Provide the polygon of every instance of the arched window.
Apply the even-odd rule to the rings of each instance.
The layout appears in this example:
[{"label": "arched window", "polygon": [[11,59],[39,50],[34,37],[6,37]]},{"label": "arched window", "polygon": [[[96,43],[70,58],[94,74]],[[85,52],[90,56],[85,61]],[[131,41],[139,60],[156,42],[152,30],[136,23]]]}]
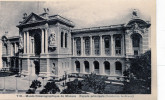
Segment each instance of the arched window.
[{"label": "arched window", "polygon": [[120,55],[121,53],[121,38],[122,37],[118,36],[115,38],[115,49],[116,55]]},{"label": "arched window", "polygon": [[121,76],[122,74],[122,64],[121,63],[117,61],[115,64],[116,69],[115,72],[116,74]]},{"label": "arched window", "polygon": [[95,54],[98,55],[100,54],[100,38],[99,37],[95,37],[94,40],[94,44]]},{"label": "arched window", "polygon": [[139,55],[140,49],[140,45],[141,35],[137,34],[133,34],[132,37],[132,43],[134,54],[135,55]]},{"label": "arched window", "polygon": [[90,54],[90,42],[89,38],[86,38],[85,41],[85,54],[88,55]]},{"label": "arched window", "polygon": [[89,73],[89,62],[88,61],[84,61],[85,68],[85,72],[88,73]]},{"label": "arched window", "polygon": [[105,46],[104,44],[105,48],[105,54],[109,55],[110,53],[110,38],[109,37],[105,37],[104,40],[104,42]]},{"label": "arched window", "polygon": [[65,35],[65,48],[67,48],[67,37],[68,37],[66,32]]},{"label": "arched window", "polygon": [[76,41],[76,45],[77,55],[81,55],[81,41],[79,37]]},{"label": "arched window", "polygon": [[99,74],[99,62],[98,61],[94,61],[94,66],[96,75],[97,74]]},{"label": "arched window", "polygon": [[62,31],[61,33],[61,47],[63,47],[63,37],[64,33]]},{"label": "arched window", "polygon": [[75,61],[76,68],[76,72],[80,73],[80,62],[79,61]]},{"label": "arched window", "polygon": [[110,63],[107,61],[104,62],[105,73],[108,75],[110,74]]}]

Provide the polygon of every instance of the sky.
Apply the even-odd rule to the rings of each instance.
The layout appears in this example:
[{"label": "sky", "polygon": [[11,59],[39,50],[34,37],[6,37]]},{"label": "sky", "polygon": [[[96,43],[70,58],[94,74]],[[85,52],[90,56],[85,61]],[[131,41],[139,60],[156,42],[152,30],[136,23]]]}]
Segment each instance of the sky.
[{"label": "sky", "polygon": [[149,20],[153,11],[151,9],[153,5],[149,2],[152,0],[55,0],[53,1],[25,1],[27,2],[19,1],[1,1],[0,4],[0,35],[2,36],[7,31],[9,36],[15,36],[19,34],[19,29],[15,26],[19,24],[19,21],[22,21],[23,13],[27,13],[28,15],[32,12],[39,14],[43,13],[44,12],[43,8],[49,8],[49,14],[52,15],[58,14],[70,20],[75,24],[75,29],[93,27],[102,26],[106,26],[120,24],[124,24],[128,22],[130,20],[132,12],[133,9],[137,9],[139,12],[138,11],[139,16],[146,20]]}]

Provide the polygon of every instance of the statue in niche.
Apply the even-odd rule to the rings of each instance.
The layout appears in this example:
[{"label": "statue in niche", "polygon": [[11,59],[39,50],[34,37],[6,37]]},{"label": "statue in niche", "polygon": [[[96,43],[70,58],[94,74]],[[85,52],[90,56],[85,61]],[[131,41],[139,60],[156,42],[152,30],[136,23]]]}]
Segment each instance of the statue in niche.
[{"label": "statue in niche", "polygon": [[21,35],[20,38],[19,42],[20,40],[19,45],[19,49],[23,49],[23,40]]},{"label": "statue in niche", "polygon": [[54,38],[56,38],[55,34],[50,34],[49,41],[49,46],[53,47],[54,45],[55,47],[55,43],[56,39]]},{"label": "statue in niche", "polygon": [[52,66],[52,73],[55,74],[55,63],[53,63]]}]

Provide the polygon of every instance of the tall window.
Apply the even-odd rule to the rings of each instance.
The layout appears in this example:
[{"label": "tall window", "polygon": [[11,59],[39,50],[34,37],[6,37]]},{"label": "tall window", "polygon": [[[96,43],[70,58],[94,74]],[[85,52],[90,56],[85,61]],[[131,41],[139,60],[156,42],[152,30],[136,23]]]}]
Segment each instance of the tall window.
[{"label": "tall window", "polygon": [[67,33],[65,33],[65,48],[67,48]]},{"label": "tall window", "polygon": [[81,55],[81,41],[79,37],[76,42],[76,45],[77,55]]},{"label": "tall window", "polygon": [[110,53],[110,41],[109,37],[105,37],[104,41],[105,47],[105,54],[109,55]]},{"label": "tall window", "polygon": [[63,47],[63,37],[64,33],[62,31],[61,33],[61,47]]},{"label": "tall window", "polygon": [[100,38],[99,37],[95,37],[94,40],[95,53],[97,55],[101,54],[100,53]]},{"label": "tall window", "polygon": [[115,38],[115,49],[116,55],[120,55],[121,53],[121,36],[120,38],[119,36]]},{"label": "tall window", "polygon": [[90,54],[90,42],[89,38],[86,38],[85,41],[85,54],[88,55]]},{"label": "tall window", "polygon": [[133,50],[134,48],[133,52],[134,50],[134,55],[139,55],[140,49],[140,35],[138,34],[134,34],[133,33],[132,38]]}]

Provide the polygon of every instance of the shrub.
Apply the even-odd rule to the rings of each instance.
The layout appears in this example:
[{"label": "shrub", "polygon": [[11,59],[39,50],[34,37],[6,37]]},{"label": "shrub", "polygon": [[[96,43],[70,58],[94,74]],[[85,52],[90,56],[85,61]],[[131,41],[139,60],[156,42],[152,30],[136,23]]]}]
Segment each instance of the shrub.
[{"label": "shrub", "polygon": [[42,94],[55,94],[56,92],[60,92],[60,91],[59,87],[55,84],[55,81],[51,81],[53,82],[48,82],[44,87],[44,89],[39,93]]},{"label": "shrub", "polygon": [[30,84],[30,89],[27,89],[29,90],[25,93],[28,94],[35,94],[36,89],[40,87],[41,87],[41,82],[37,80],[33,80],[31,86]]}]

